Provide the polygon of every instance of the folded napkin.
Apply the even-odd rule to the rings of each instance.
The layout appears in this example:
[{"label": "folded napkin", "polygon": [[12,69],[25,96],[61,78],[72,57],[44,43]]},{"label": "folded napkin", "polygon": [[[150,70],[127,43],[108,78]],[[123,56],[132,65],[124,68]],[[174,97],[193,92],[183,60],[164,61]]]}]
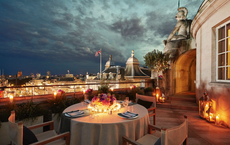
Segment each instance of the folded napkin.
[{"label": "folded napkin", "polygon": [[123,113],[118,113],[118,115],[119,115],[126,118],[134,118],[138,116],[138,114],[132,113],[128,111]]},{"label": "folded napkin", "polygon": [[68,117],[78,117],[83,115],[84,113],[84,111],[77,110],[75,111],[67,112],[64,114]]},{"label": "folded napkin", "polygon": [[122,113],[129,116],[134,117],[138,116],[138,114],[127,111],[128,112]]}]

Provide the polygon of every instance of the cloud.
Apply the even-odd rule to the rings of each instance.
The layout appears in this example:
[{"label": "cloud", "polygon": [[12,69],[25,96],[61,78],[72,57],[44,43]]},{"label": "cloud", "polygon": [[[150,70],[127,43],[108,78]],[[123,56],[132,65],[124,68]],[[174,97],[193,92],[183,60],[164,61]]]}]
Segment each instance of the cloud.
[{"label": "cloud", "polygon": [[171,15],[154,11],[150,12],[146,14],[147,18],[146,21],[147,28],[150,32],[151,31],[155,32],[155,35],[159,35],[160,37],[164,37],[170,34],[174,27],[175,27],[176,23],[177,23],[175,18],[174,15]]},{"label": "cloud", "polygon": [[122,34],[120,35],[126,39],[138,39],[138,38],[143,36],[144,32],[144,30],[145,30],[143,25],[141,25],[141,20],[138,18],[132,18],[130,19],[120,20],[116,22],[114,22],[110,28],[112,31]]},{"label": "cloud", "polygon": [[[27,62],[33,62],[37,66],[36,70],[42,70],[49,69],[53,71],[58,70],[57,75],[62,69],[66,69],[72,67],[76,73],[89,71],[98,72],[99,58],[94,56],[95,52],[102,48],[103,66],[108,59],[109,55],[113,55],[113,59],[117,65],[125,66],[125,62],[130,56],[131,50],[135,50],[135,55],[141,63],[145,54],[150,51],[163,48],[162,40],[166,39],[175,26],[176,22],[174,17],[177,11],[175,1],[175,6],[169,8],[174,2],[170,0],[166,0],[163,2],[144,0],[135,0],[131,1],[127,0],[122,1],[118,0],[109,1],[105,0],[74,0],[70,1],[54,0],[46,1],[38,0],[40,1],[10,0],[12,1],[2,0],[0,3],[1,14],[0,19],[0,47],[1,51],[0,56],[5,58],[8,62],[12,58],[16,61],[22,63],[16,63],[22,68],[26,68],[31,72],[36,69],[31,64],[31,69],[27,67]],[[189,11],[189,17],[192,17],[196,12],[202,0],[186,0],[181,3],[187,6]],[[8,66],[0,62],[0,65],[4,68],[9,68]],[[39,62],[50,65],[44,65]]]}]

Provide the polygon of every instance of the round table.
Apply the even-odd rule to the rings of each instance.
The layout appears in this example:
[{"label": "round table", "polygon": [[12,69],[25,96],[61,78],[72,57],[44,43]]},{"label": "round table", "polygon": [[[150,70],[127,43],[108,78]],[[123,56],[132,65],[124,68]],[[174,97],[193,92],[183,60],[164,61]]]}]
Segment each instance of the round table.
[{"label": "round table", "polygon": [[[141,105],[135,104],[136,105],[132,105],[134,113],[137,113],[139,117],[135,119],[124,119],[118,116],[117,114],[125,111],[125,108],[122,108],[118,111],[112,113],[111,115],[106,113],[98,113],[96,117],[93,119],[88,116],[87,116],[76,118],[71,119],[70,130],[70,144],[73,145],[121,145],[122,143],[122,136],[126,136],[132,139],[136,140],[143,136],[147,133],[147,127],[150,122],[147,109]],[[80,110],[86,109],[87,106],[80,103],[70,106],[63,111],[63,113],[68,112],[79,109]]]}]

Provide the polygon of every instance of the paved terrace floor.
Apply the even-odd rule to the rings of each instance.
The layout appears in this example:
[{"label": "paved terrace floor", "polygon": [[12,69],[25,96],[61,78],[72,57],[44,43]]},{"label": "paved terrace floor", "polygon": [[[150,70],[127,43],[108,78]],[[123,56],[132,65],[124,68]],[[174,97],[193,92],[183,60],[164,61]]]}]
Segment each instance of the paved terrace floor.
[{"label": "paved terrace floor", "polygon": [[[230,145],[230,129],[228,128],[215,126],[215,124],[213,123],[209,123],[205,120],[201,119],[199,116],[198,111],[184,110],[175,109],[169,108],[164,108],[158,107],[156,110],[156,126],[167,128],[173,127],[180,124],[184,121],[184,117],[182,116],[187,115],[188,117],[188,129],[189,127],[188,136],[188,144],[191,145],[211,145],[209,144],[216,145]],[[153,134],[160,136],[160,134],[158,131]]]}]

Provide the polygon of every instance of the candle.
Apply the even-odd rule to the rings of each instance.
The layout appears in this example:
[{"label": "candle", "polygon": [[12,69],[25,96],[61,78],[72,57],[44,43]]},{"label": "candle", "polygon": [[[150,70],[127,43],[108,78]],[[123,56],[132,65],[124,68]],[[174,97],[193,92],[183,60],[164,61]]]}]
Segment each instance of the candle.
[{"label": "candle", "polygon": [[156,100],[158,103],[158,99],[159,95],[157,93],[156,95]]},{"label": "candle", "polygon": [[57,92],[54,92],[54,98],[56,98]]},{"label": "candle", "polygon": [[115,89],[111,88],[111,92],[112,91]]},{"label": "candle", "polygon": [[85,94],[85,90],[83,90],[83,94]]},{"label": "candle", "polygon": [[13,95],[11,95],[9,96],[10,102],[11,104],[13,101]]},{"label": "candle", "polygon": [[130,90],[132,90],[132,86],[130,86]]},{"label": "candle", "polygon": [[220,120],[219,113],[216,117],[216,121],[215,124],[218,125]]},{"label": "candle", "polygon": [[206,113],[206,119],[208,117],[208,113]]},{"label": "candle", "polygon": [[209,114],[205,112],[208,110],[208,105],[209,107],[208,102],[205,106],[204,113],[206,114],[205,118],[209,117],[208,116],[207,114]]}]

